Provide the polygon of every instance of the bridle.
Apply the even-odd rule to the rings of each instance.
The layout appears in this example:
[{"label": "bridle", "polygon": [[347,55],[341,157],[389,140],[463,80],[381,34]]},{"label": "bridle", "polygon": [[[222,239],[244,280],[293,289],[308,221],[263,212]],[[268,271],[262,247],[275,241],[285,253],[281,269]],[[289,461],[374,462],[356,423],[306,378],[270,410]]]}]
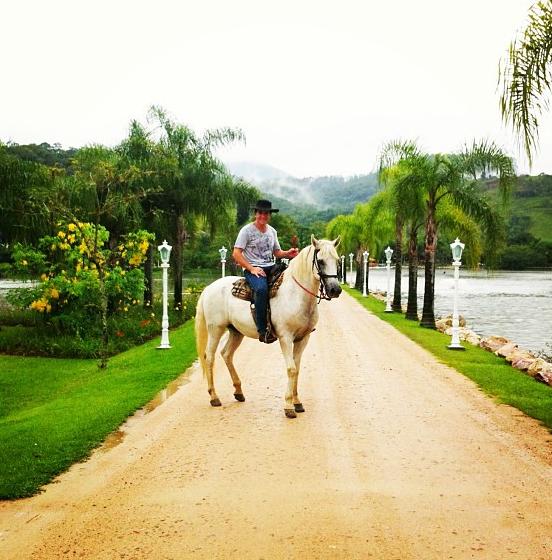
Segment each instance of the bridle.
[{"label": "bridle", "polygon": [[329,301],[333,299],[328,296],[326,292],[324,280],[327,278],[339,278],[339,274],[326,274],[322,272],[317,256],[319,252],[319,249],[315,249],[314,251],[312,263],[312,271],[316,270],[320,280],[320,286],[318,295],[311,291],[300,283],[294,276],[292,276],[293,280],[305,291],[314,297],[318,299],[318,303],[319,305],[322,299]]}]

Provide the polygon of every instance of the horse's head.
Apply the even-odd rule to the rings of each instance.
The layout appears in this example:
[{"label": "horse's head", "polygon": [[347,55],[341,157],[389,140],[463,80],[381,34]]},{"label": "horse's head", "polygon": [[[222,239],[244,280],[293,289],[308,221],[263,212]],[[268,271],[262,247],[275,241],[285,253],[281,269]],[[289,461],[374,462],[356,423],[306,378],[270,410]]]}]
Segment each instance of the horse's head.
[{"label": "horse's head", "polygon": [[332,241],[328,240],[318,240],[312,234],[311,242],[315,250],[314,253],[313,264],[315,271],[323,285],[325,291],[329,298],[336,298],[341,294],[342,290],[338,278],[339,256],[335,248],[339,245],[339,237]]}]

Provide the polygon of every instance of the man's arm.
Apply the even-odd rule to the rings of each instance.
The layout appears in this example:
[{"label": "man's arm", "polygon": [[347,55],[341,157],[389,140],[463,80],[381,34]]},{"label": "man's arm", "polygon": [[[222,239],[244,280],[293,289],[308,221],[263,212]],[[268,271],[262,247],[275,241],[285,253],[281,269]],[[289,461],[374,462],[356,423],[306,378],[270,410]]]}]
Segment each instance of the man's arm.
[{"label": "man's arm", "polygon": [[247,270],[252,274],[256,276],[267,276],[262,268],[251,265],[243,255],[243,248],[234,247],[233,251],[232,256],[234,260],[238,265]]}]

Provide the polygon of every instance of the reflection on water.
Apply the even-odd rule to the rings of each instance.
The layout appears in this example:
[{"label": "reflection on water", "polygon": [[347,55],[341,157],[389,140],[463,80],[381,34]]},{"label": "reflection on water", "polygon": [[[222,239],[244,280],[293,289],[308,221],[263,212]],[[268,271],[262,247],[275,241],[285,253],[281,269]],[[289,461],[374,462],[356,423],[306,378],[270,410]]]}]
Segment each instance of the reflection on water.
[{"label": "reflection on water", "polygon": [[[552,343],[552,271],[517,272],[513,271],[472,271],[462,268],[460,272],[459,291],[459,311],[466,319],[468,326],[481,335],[486,336],[497,334],[511,339],[521,346],[535,351],[544,350],[551,354],[552,350],[546,346]],[[435,286],[435,316],[452,314],[454,288],[453,269],[438,269],[436,273]],[[386,269],[370,269],[369,278],[369,289],[387,290]],[[420,314],[422,308],[424,283],[423,270],[420,269],[418,275],[418,302]],[[403,304],[407,302],[408,278],[408,270],[403,270],[402,286]]]},{"label": "reflection on water", "polygon": [[153,399],[147,403],[144,407],[135,412],[133,416],[129,418],[121,428],[107,436],[99,450],[101,452],[106,452],[120,444],[124,440],[126,433],[125,428],[128,428],[134,422],[153,411],[167,400],[171,396],[183,385],[189,383],[189,378],[191,371],[195,366],[193,365],[177,378],[171,382],[163,389],[155,395]]}]

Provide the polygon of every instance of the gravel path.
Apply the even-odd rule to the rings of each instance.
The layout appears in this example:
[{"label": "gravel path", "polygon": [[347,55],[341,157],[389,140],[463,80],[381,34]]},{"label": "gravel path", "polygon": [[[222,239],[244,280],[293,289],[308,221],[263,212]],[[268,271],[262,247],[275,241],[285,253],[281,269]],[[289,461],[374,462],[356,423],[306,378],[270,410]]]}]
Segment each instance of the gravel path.
[{"label": "gravel path", "polygon": [[498,559],[513,558],[543,560],[552,558],[552,437],[548,431],[512,408],[495,404],[470,382],[363,309],[346,293],[335,302],[320,304],[321,320],[304,355],[298,390],[307,412],[292,421],[283,416],[284,368],[278,344],[268,346],[246,339],[236,355],[236,366],[241,375],[246,403],[233,401],[230,377],[221,360],[217,365],[216,386],[224,407],[210,408],[205,382],[196,369],[187,383],[163,405],[143,417],[129,420],[123,442],[108,451],[97,451],[87,463],[76,465],[38,497],[0,504],[0,556],[4,559],[92,558],[97,559],[294,559]]}]

